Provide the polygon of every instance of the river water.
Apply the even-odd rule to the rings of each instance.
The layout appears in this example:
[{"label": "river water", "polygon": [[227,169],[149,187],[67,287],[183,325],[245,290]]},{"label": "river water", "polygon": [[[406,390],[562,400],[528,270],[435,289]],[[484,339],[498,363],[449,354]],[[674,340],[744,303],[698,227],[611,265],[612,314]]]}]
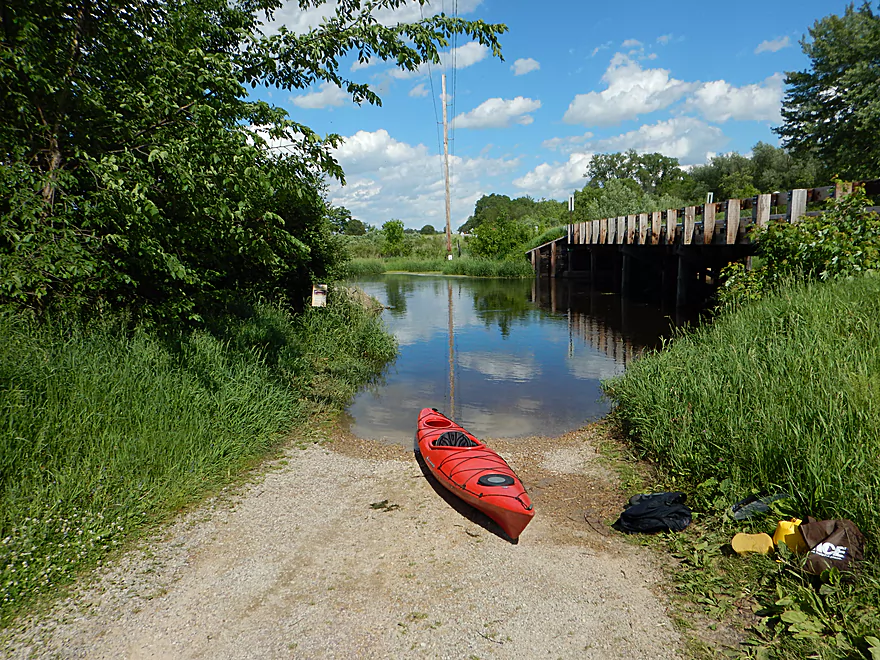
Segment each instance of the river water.
[{"label": "river water", "polygon": [[411,446],[418,411],[425,407],[436,407],[480,438],[564,434],[606,414],[611,406],[602,396],[600,381],[621,374],[628,363],[646,349],[657,348],[675,325],[690,321],[654,304],[624,300],[620,296],[591,290],[590,285],[561,279],[513,280],[393,274],[355,279],[350,282],[386,305],[382,318],[399,343],[399,355],[380,380],[359,393],[346,411],[350,430],[360,437]]}]

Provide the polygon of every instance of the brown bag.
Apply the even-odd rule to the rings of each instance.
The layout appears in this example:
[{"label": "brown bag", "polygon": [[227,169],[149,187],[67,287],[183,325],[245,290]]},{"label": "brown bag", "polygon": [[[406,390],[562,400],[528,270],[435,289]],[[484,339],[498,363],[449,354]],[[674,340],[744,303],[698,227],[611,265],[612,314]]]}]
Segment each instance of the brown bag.
[{"label": "brown bag", "polygon": [[863,560],[865,537],[851,520],[826,520],[818,521],[808,516],[807,522],[800,525],[799,529],[810,551],[805,565],[805,570],[818,575],[824,570],[835,566],[840,571],[853,570],[853,563]]}]

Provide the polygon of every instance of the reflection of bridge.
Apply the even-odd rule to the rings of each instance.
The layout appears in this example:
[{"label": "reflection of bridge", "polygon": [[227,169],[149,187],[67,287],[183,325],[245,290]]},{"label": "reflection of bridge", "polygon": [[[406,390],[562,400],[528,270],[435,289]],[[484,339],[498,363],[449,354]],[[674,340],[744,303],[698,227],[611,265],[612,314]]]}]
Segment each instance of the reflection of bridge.
[{"label": "reflection of bridge", "polygon": [[670,336],[670,327],[692,320],[679,312],[677,317],[664,316],[658,309],[614,295],[603,294],[586,284],[560,278],[554,279],[537,278],[533,283],[530,299],[541,308],[555,314],[566,314],[568,319],[570,337],[578,337],[590,346],[611,358],[618,364],[625,366],[646,349],[659,345],[661,336]]},{"label": "reflection of bridge", "polygon": [[[721,269],[732,262],[746,259],[754,254],[756,246],[748,231],[754,227],[766,227],[771,220],[780,219],[796,224],[805,216],[820,213],[809,206],[851,191],[854,184],[794,190],[787,193],[762,194],[750,199],[733,199],[725,202],[594,220],[569,225],[565,236],[535,248],[527,253],[538,276],[586,278],[596,285],[626,294],[644,290],[664,299],[674,299],[677,305],[703,301],[714,291]],[[869,196],[880,194],[880,179],[856,184],[864,187]]]}]

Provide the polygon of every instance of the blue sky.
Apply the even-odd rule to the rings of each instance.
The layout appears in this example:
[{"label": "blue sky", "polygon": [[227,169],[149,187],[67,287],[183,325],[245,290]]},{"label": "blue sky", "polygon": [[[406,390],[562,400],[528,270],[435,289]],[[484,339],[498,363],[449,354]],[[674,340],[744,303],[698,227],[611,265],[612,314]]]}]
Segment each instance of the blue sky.
[{"label": "blue sky", "polygon": [[[340,70],[354,81],[372,83],[384,102],[381,108],[354,105],[341,90],[325,85],[295,92],[267,91],[267,100],[288,110],[294,119],[322,133],[339,133],[346,141],[335,153],[346,172],[347,186],[329,185],[329,200],[348,208],[356,218],[377,226],[395,217],[408,227],[445,226],[442,156],[437,120],[441,116],[440,73],[447,72],[451,132],[452,230],[468,219],[479,196],[492,193],[563,200],[585,183],[583,175],[592,153],[634,149],[677,157],[683,165],[702,164],[714,154],[732,151],[747,152],[759,140],[778,143],[770,128],[779,124],[785,72],[810,66],[798,43],[815,20],[832,13],[841,14],[848,3],[841,0],[746,0],[735,3],[681,1],[586,2],[497,0],[432,0],[422,14],[451,13],[456,5],[460,16],[508,25],[509,31],[502,36],[503,62],[478,45],[460,37],[454,57],[446,54],[443,65],[408,74],[380,61],[363,66],[348,58]],[[304,12],[290,1],[267,31],[282,23],[299,33],[318,23],[333,4]],[[417,3],[378,16],[383,24],[420,18]]]}]

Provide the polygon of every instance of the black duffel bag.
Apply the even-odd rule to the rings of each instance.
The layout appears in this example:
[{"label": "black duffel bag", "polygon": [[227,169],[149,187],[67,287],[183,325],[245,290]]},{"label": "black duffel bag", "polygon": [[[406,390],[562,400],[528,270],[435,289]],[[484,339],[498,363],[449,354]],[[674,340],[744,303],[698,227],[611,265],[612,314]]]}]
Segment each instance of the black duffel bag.
[{"label": "black duffel bag", "polygon": [[653,494],[641,494],[633,496],[613,527],[618,530],[629,533],[654,533],[664,531],[682,531],[691,523],[692,511],[685,505],[686,495],[680,492],[665,492]]}]

